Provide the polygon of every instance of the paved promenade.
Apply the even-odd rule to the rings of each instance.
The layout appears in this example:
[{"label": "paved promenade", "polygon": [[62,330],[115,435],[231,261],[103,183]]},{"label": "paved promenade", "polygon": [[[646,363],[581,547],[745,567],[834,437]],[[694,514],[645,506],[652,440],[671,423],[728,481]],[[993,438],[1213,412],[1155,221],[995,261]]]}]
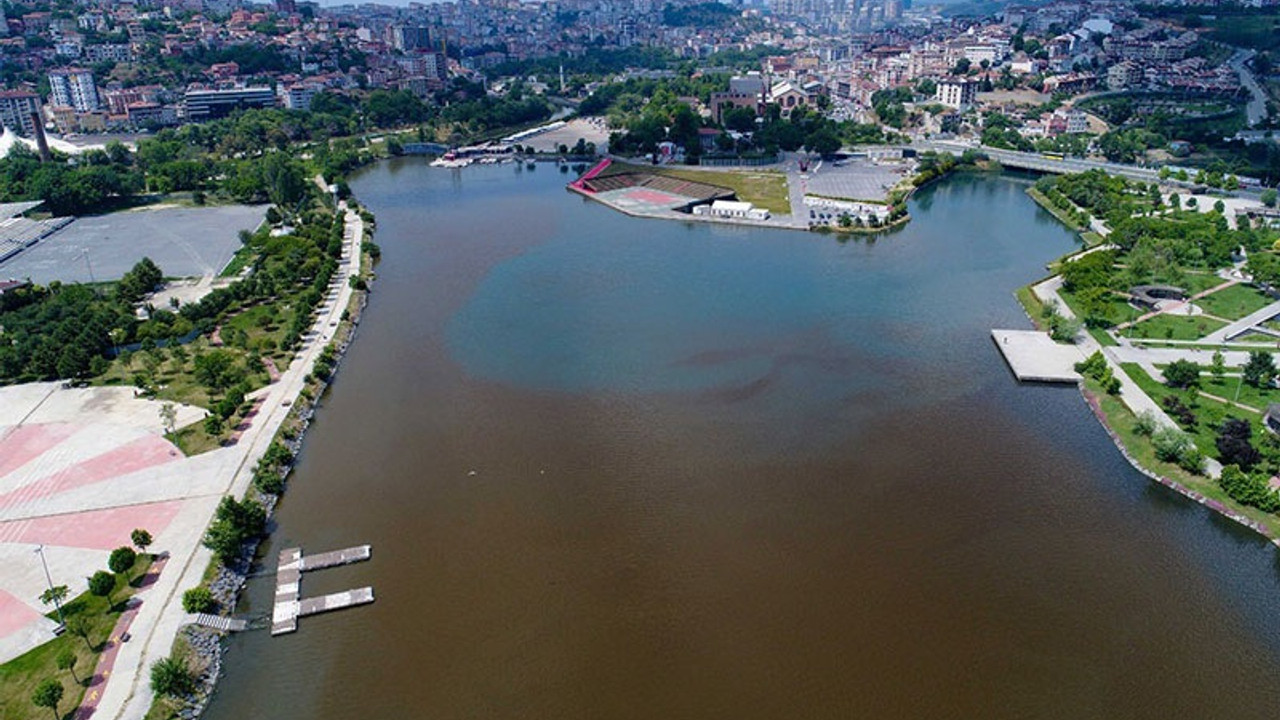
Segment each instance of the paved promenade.
[{"label": "paved promenade", "polygon": [[[212,556],[199,542],[218,503],[227,494],[243,496],[250,484],[255,463],[265,452],[323,347],[332,339],[353,293],[347,278],[359,272],[363,222],[344,207],[347,223],[343,260],[300,350],[278,381],[253,394],[261,402],[257,415],[235,445],[187,458],[164,439],[158,402],[135,398],[131,388],[63,388],[59,383],[40,383],[0,388],[0,568],[0,662],[52,638],[52,625],[37,598],[47,585],[36,547],[42,544],[54,584],[67,584],[75,595],[85,589],[84,578],[105,566],[110,549],[128,544],[132,528],[146,528],[155,537],[151,552],[167,551],[172,555],[133,616],[130,642],[119,645],[109,681],[94,690],[101,692],[94,718],[143,718],[150,704],[149,665],[166,656],[185,617],[180,603],[181,591],[197,585]],[[179,407],[178,426],[196,422],[206,414],[203,408]]]}]

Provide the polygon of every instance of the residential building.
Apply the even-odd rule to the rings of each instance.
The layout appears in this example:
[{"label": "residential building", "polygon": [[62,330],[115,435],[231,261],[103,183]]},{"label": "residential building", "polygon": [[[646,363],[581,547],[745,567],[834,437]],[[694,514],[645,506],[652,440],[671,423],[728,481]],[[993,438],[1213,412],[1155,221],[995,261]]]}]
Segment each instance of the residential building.
[{"label": "residential building", "polygon": [[100,106],[97,90],[92,71],[80,68],[65,68],[52,71],[48,75],[52,106],[70,107],[79,112],[92,112],[98,110]]},{"label": "residential building", "polygon": [[36,126],[40,113],[40,103],[39,96],[32,92],[13,90],[15,91],[0,91],[0,124],[21,136],[30,138],[36,135]]},{"label": "residential building", "polygon": [[934,99],[945,106],[963,110],[972,106],[976,100],[978,83],[962,80],[947,79],[938,82]]}]

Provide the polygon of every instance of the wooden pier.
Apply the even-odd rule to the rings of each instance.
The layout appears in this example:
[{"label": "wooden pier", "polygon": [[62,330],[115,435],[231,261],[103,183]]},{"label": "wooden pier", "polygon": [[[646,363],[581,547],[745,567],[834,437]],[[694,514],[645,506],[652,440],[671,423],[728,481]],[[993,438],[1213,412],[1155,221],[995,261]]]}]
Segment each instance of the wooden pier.
[{"label": "wooden pier", "polygon": [[303,572],[318,570],[368,560],[371,556],[371,545],[364,545],[336,551],[304,556],[300,548],[289,548],[279,552],[277,578],[272,617],[272,636],[296,632],[299,617],[348,608],[374,602],[373,587],[365,587],[313,598],[301,599],[300,585]]}]

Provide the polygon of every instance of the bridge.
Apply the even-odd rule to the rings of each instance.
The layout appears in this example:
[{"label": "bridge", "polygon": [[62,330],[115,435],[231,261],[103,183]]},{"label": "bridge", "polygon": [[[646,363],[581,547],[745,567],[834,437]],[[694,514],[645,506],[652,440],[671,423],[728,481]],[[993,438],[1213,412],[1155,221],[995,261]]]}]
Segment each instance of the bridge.
[{"label": "bridge", "polygon": [[1130,165],[1068,157],[1059,159],[1041,154],[1007,150],[958,142],[925,140],[917,139],[911,145],[918,150],[941,152],[959,155],[969,150],[980,152],[999,162],[1005,167],[1022,169],[1045,173],[1062,174],[1080,173],[1091,170],[1100,169],[1112,174],[1143,182],[1159,181],[1168,184],[1184,184],[1170,179],[1160,181],[1159,170]]}]

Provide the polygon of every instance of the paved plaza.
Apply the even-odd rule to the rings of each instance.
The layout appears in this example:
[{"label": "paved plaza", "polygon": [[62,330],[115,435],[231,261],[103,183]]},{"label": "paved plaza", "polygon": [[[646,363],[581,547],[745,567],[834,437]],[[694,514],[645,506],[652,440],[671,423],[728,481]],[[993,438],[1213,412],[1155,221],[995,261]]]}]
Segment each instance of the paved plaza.
[{"label": "paved plaza", "polygon": [[263,221],[265,206],[236,206],[198,208],[176,207],[145,208],[97,216],[84,216],[30,248],[0,264],[0,278],[29,278],[35,283],[105,281],[118,279],[143,257],[150,257],[168,277],[188,277],[217,275],[240,246],[238,231],[255,229]]},{"label": "paved plaza", "polygon": [[[145,527],[155,538],[154,551],[190,542],[201,533],[225,480],[215,454],[188,459],[164,438],[158,402],[137,399],[130,388],[64,388],[56,382],[0,388],[0,565],[6,569],[0,576],[0,661],[6,661],[47,640],[55,624],[43,617],[50,609],[38,601],[48,584],[36,548],[42,545],[53,583],[68,585],[73,596],[85,590],[85,578],[104,567],[110,550],[130,543],[131,530]],[[202,409],[184,406],[178,408],[178,424],[193,423],[205,415]]]},{"label": "paved plaza", "polygon": [[538,152],[556,152],[560,144],[572,149],[580,139],[595,144],[598,152],[603,154],[607,149],[609,130],[604,118],[596,117],[570,119],[564,126],[518,141],[523,145],[534,149]]}]

